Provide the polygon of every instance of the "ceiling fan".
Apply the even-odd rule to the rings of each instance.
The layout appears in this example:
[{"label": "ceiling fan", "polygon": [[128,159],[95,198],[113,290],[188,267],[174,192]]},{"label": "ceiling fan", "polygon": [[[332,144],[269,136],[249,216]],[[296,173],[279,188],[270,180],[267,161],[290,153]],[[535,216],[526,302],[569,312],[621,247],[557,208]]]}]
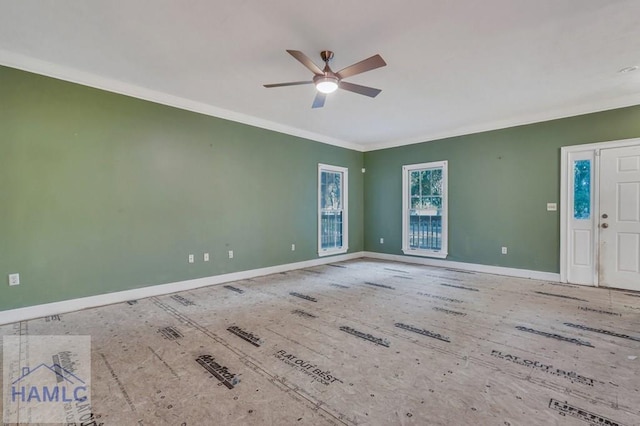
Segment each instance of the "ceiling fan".
[{"label": "ceiling fan", "polygon": [[329,65],[329,61],[333,58],[334,52],[325,50],[320,53],[322,59],[325,63],[324,69],[319,68],[310,58],[300,51],[294,50],[287,50],[287,52],[300,62],[314,74],[313,79],[308,81],[301,81],[271,84],[265,84],[264,87],[268,88],[289,86],[310,84],[314,84],[318,92],[312,104],[312,108],[319,108],[324,106],[325,101],[327,94],[334,92],[338,88],[374,98],[382,91],[382,90],[343,81],[345,78],[381,67],[386,66],[386,63],[381,56],[377,54],[357,63],[349,66],[337,72],[332,71]]}]

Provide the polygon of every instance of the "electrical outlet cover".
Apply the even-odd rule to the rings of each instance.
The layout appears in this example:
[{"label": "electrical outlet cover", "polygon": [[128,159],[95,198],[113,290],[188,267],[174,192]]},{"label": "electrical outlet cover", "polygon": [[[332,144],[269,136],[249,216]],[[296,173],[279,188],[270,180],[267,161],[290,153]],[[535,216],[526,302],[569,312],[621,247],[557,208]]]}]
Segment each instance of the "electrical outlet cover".
[{"label": "electrical outlet cover", "polygon": [[20,277],[18,273],[13,273],[15,274],[9,274],[8,279],[9,277],[9,284],[10,286],[19,285],[20,283]]}]

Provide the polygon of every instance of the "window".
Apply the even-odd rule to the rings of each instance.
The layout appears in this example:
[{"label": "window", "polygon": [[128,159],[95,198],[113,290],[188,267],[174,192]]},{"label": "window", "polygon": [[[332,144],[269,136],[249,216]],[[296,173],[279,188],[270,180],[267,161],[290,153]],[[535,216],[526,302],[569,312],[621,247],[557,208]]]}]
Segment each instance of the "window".
[{"label": "window", "polygon": [[574,210],[574,219],[586,220],[590,219],[591,203],[591,160],[576,160],[574,163],[574,186],[573,190]]},{"label": "window", "polygon": [[403,166],[403,252],[408,255],[412,255],[443,258],[447,257],[447,161],[427,163]]},{"label": "window", "polygon": [[318,169],[318,250],[319,256],[342,253],[346,253],[348,249],[347,205],[348,169],[341,167],[319,164]]}]

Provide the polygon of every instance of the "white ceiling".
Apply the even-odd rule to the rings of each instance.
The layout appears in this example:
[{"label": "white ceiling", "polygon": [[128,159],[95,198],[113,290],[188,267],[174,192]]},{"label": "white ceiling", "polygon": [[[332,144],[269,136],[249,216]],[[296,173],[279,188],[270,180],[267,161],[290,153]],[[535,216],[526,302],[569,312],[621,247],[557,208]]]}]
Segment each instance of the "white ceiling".
[{"label": "white ceiling", "polygon": [[[301,0],[191,0],[185,3],[173,0],[0,0],[0,64],[19,68],[317,140],[361,150],[369,150],[619,107],[640,104],[640,72],[618,73],[621,68],[640,64],[640,0],[631,0],[355,0],[326,0],[313,2]],[[320,65],[320,50],[334,50],[334,71],[378,53],[386,60],[388,66],[349,78],[350,82],[382,89],[382,93],[374,99],[340,90],[328,97],[324,108],[312,109],[313,85],[266,89],[262,84],[311,79],[311,73],[284,50],[301,50]]]}]

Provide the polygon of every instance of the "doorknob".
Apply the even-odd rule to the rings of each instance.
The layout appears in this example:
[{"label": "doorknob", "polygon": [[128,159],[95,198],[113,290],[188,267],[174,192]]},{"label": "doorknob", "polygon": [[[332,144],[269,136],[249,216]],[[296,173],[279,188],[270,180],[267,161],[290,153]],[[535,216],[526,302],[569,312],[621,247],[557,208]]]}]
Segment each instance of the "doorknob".
[{"label": "doorknob", "polygon": [[607,227],[608,229],[608,225],[607,223],[603,223],[602,225],[601,223],[601,227],[606,229]]},{"label": "doorknob", "polygon": [[604,219],[608,218],[608,216],[605,212],[605,214],[602,214],[602,218]]}]

